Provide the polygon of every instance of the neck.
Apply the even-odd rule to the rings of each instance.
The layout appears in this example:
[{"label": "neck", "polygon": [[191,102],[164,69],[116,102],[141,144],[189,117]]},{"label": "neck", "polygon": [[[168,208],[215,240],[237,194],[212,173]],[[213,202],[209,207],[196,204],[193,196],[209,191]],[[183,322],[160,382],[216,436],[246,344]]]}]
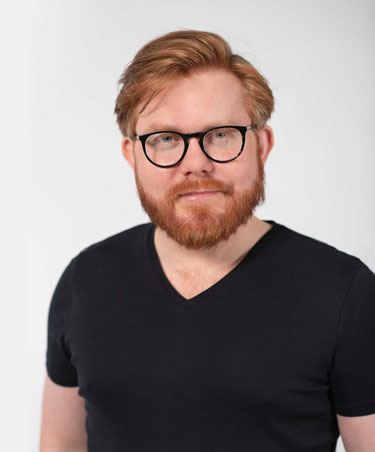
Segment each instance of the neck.
[{"label": "neck", "polygon": [[246,224],[239,227],[236,232],[225,241],[222,241],[212,248],[198,250],[188,249],[178,243],[169,237],[164,231],[157,227],[155,231],[155,247],[161,261],[176,269],[202,269],[203,272],[208,268],[231,268],[238,264],[255,244],[272,226],[268,223],[259,219],[253,215]]}]

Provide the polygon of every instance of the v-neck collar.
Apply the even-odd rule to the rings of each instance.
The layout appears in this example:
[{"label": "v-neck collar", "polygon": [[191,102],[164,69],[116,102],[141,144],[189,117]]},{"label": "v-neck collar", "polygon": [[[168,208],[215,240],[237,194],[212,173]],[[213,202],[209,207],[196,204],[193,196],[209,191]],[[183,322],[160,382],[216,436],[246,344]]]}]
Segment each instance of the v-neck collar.
[{"label": "v-neck collar", "polygon": [[151,260],[151,266],[155,272],[156,278],[160,284],[162,290],[168,298],[171,298],[173,302],[176,302],[183,306],[193,309],[201,304],[205,299],[212,296],[225,285],[231,282],[248,264],[252,260],[259,254],[264,247],[266,243],[276,236],[282,227],[282,225],[272,220],[262,220],[273,226],[256,242],[245,256],[233,269],[212,285],[192,298],[187,299],[180,294],[169,281],[165,274],[157,253],[154,240],[155,226],[153,223],[149,223],[147,228],[145,240],[146,252],[147,257]]}]

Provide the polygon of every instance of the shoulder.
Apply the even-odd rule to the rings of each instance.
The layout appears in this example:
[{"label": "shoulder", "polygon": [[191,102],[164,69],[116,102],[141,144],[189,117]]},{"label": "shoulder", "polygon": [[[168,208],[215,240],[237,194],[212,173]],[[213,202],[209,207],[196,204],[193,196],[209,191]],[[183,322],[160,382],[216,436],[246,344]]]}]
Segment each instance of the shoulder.
[{"label": "shoulder", "polygon": [[76,262],[76,267],[81,268],[89,268],[93,266],[97,268],[109,265],[115,265],[119,263],[122,265],[126,262],[130,262],[137,258],[137,256],[143,255],[143,249],[145,245],[146,237],[152,227],[152,223],[148,222],[126,229],[87,246],[80,251],[74,258]]},{"label": "shoulder", "polygon": [[91,254],[97,252],[110,252],[118,249],[119,246],[126,245],[133,245],[137,242],[144,239],[145,233],[151,228],[152,224],[148,222],[149,223],[140,224],[114,234],[99,241],[91,244],[81,250],[80,255],[86,255]]},{"label": "shoulder", "polygon": [[349,281],[357,272],[361,266],[366,266],[360,258],[317,238],[307,235],[283,225],[280,225],[282,240],[279,240],[278,252],[282,255],[285,265],[294,268],[297,273],[302,272],[309,272],[313,278],[316,275],[324,276],[333,280]]}]

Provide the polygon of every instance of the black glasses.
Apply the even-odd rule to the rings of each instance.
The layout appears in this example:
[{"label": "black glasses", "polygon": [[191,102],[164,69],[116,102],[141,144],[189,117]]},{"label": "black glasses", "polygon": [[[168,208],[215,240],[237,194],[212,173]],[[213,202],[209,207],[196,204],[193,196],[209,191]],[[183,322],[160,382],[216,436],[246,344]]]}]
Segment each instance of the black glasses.
[{"label": "black glasses", "polygon": [[169,167],[177,165],[184,157],[187,151],[189,144],[188,139],[192,137],[198,137],[200,146],[205,155],[210,159],[216,162],[223,163],[231,161],[237,158],[242,152],[244,148],[246,132],[255,128],[255,124],[246,126],[223,126],[212,128],[204,132],[199,132],[187,134],[171,131],[161,131],[140,135],[134,136],[141,141],[146,158],[153,164],[159,167]]}]

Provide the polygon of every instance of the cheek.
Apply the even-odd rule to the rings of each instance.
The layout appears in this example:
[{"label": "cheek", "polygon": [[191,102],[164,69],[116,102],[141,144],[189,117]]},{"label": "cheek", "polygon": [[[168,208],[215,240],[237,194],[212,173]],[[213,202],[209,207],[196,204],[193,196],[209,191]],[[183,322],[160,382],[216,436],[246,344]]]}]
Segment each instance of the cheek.
[{"label": "cheek", "polygon": [[139,172],[139,176],[145,189],[152,195],[155,197],[158,197],[165,194],[166,190],[171,186],[170,177],[166,174],[161,171],[156,167],[153,168],[151,163],[147,162]]},{"label": "cheek", "polygon": [[148,162],[146,158],[140,157],[138,155],[138,157],[135,162],[135,168],[137,175],[138,178],[146,188],[147,188],[150,183],[152,183],[152,180],[156,178],[153,176],[153,172],[155,172],[152,167],[152,164]]},{"label": "cheek", "polygon": [[241,169],[236,175],[234,181],[235,186],[237,186],[241,191],[249,189],[249,188],[253,183],[256,178],[258,173],[257,163],[256,160],[253,164],[249,164],[246,168]]}]

